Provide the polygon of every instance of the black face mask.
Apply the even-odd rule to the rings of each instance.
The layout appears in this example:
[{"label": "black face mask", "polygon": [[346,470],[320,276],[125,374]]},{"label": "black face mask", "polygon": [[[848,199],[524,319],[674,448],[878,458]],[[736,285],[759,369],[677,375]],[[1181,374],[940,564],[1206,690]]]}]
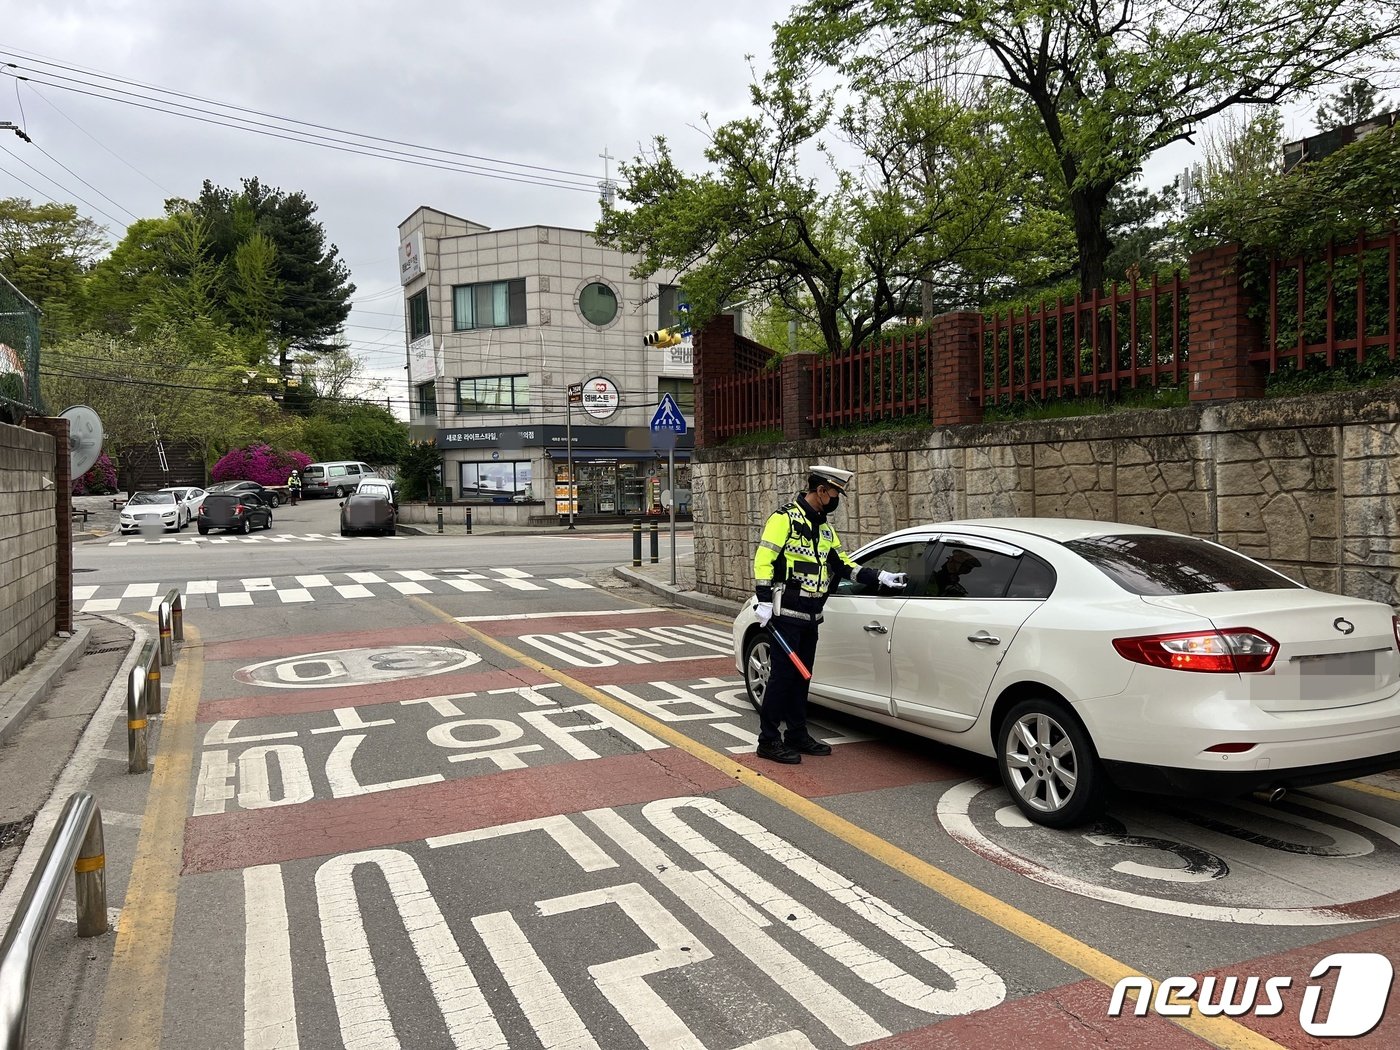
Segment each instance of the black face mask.
[{"label": "black face mask", "polygon": [[831,497],[830,502],[824,506],[823,511],[826,514],[831,514],[837,511],[839,507],[840,499],[839,495],[835,495]]}]

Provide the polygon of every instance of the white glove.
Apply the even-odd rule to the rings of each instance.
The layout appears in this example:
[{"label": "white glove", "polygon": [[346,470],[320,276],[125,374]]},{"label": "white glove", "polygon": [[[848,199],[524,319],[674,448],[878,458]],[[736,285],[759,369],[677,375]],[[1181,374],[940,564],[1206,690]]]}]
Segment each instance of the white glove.
[{"label": "white glove", "polygon": [[760,627],[766,627],[771,619],[773,614],[773,604],[770,602],[759,602],[755,608],[755,612],[756,618]]},{"label": "white glove", "polygon": [[903,573],[892,573],[884,570],[880,570],[878,576],[878,582],[881,586],[893,589],[903,589],[907,587],[907,574]]}]

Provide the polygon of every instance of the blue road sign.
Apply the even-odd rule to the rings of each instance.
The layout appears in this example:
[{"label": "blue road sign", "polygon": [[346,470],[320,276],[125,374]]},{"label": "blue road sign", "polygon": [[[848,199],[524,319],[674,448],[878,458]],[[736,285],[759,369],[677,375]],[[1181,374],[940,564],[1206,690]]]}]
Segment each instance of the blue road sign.
[{"label": "blue road sign", "polygon": [[687,423],[679,408],[671,394],[665,392],[651,420],[650,429],[654,432],[671,432],[679,435],[687,433]]}]

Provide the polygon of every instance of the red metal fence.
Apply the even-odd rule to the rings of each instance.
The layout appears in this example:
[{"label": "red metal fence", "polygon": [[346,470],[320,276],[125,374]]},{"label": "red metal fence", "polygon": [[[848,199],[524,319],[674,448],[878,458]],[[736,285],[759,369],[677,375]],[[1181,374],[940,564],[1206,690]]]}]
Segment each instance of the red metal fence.
[{"label": "red metal fence", "polygon": [[1330,245],[1321,259],[1273,260],[1270,265],[1265,346],[1249,355],[1249,360],[1267,364],[1269,372],[1277,371],[1281,363],[1303,369],[1312,355],[1320,355],[1328,368],[1337,365],[1338,355],[1353,354],[1356,362],[1364,362],[1372,351],[1383,350],[1391,361],[1396,360],[1400,326],[1397,316],[1397,231],[1360,239],[1341,248]]},{"label": "red metal fence", "polygon": [[812,422],[817,428],[868,422],[919,414],[928,411],[932,404],[932,355],[929,332],[905,335],[837,357],[825,356],[815,362],[812,369]]},{"label": "red metal fence", "polygon": [[1131,284],[1126,290],[1115,284],[1108,294],[1093,293],[1087,300],[1077,296],[1069,304],[1061,301],[1032,312],[1028,305],[1017,315],[983,317],[981,331],[980,391],[984,405],[1024,399],[1073,396],[1142,385],[1178,384],[1187,359],[1186,292],[1180,273],[1165,282],[1154,276],[1148,285]]},{"label": "red metal fence", "polygon": [[715,415],[714,434],[722,440],[747,433],[782,427],[781,374],[775,368],[722,378],[713,382]]}]

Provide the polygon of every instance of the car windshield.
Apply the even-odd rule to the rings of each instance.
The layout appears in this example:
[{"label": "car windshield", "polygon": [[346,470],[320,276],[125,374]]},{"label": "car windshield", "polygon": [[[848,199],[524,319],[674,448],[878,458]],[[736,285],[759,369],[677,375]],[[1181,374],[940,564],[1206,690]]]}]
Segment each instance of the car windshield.
[{"label": "car windshield", "polygon": [[1301,588],[1300,584],[1230,550],[1191,537],[1144,533],[1093,537],[1066,542],[1065,547],[1081,556],[1130,593],[1145,596]]},{"label": "car windshield", "polygon": [[175,503],[175,498],[171,493],[161,492],[136,492],[129,501],[129,505],[167,505]]}]

